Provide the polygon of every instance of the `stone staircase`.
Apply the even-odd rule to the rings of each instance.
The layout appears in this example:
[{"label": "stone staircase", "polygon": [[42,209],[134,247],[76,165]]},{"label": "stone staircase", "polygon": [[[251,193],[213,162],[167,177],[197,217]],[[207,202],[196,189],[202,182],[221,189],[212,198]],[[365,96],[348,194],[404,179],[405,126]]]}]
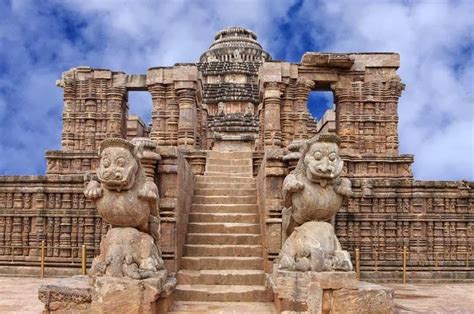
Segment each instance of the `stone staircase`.
[{"label": "stone staircase", "polygon": [[[252,175],[252,152],[209,152],[207,162],[205,174],[197,177],[192,206],[189,216],[188,231],[185,244],[181,268],[177,274],[178,284],[175,291],[175,301],[228,302],[273,302],[273,295],[270,289],[265,287],[265,274],[263,270],[262,243],[257,205],[256,182]],[[183,302],[175,302],[175,309],[183,306]]]}]

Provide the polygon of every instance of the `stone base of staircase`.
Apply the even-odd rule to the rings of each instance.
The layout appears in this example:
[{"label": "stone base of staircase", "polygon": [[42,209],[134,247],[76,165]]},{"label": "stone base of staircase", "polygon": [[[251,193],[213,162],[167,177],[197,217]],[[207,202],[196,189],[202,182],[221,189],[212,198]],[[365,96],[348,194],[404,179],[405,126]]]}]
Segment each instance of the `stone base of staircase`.
[{"label": "stone base of staircase", "polygon": [[262,241],[258,211],[256,187],[256,180],[253,176],[252,161],[252,152],[208,152],[205,172],[203,176],[196,176],[196,181],[192,207],[190,211],[187,234],[180,269],[177,274],[178,284],[174,293],[174,297],[177,303],[194,301],[207,302],[273,302],[273,292],[265,283],[265,274],[263,270]]},{"label": "stone base of staircase", "polygon": [[206,302],[184,301],[177,301],[172,306],[169,313],[176,314],[192,313],[235,314],[249,313],[270,314],[277,313],[273,304],[274,303],[258,302]]}]

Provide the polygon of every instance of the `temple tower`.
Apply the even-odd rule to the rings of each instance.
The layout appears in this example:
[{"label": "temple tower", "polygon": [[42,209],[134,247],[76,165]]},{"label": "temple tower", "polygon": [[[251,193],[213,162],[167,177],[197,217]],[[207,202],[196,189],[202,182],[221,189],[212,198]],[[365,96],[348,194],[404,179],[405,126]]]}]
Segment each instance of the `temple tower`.
[{"label": "temple tower", "polygon": [[206,106],[209,114],[208,123],[208,147],[214,150],[253,150],[258,133],[258,124],[257,111],[260,100],[258,85],[258,72],[261,65],[266,61],[272,60],[270,56],[257,41],[257,37],[255,33],[247,29],[239,27],[231,27],[220,31],[215,35],[215,39],[207,51],[202,54],[197,65],[203,77],[203,102]]}]

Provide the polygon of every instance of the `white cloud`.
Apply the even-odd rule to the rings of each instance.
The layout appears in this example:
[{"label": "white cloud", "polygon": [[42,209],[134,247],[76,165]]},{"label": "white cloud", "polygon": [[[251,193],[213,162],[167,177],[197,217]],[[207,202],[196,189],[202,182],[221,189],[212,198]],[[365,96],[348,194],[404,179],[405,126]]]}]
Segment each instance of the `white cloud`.
[{"label": "white cloud", "polygon": [[[73,0],[45,2],[21,0],[0,4],[0,95],[0,173],[19,174],[38,173],[44,166],[43,150],[58,148],[60,141],[61,90],[53,86],[62,71],[77,65],[87,65],[132,73],[144,73],[148,67],[172,65],[177,62],[193,62],[208,48],[216,31],[224,27],[235,25],[247,27],[255,31],[265,49],[278,58],[299,62],[303,50],[318,47],[324,51],[395,51],[401,54],[400,76],[407,86],[399,105],[401,152],[415,154],[416,160],[414,167],[416,177],[426,179],[474,179],[473,100],[473,4],[468,1],[421,1],[413,2],[377,1],[304,1],[299,9],[296,1],[252,1],[248,0],[224,1],[179,1]],[[143,115],[149,115],[149,105],[139,96],[131,96],[132,109]],[[21,155],[19,163],[6,158],[7,154]],[[15,133],[14,141],[9,137]]]},{"label": "white cloud", "polygon": [[[306,1],[299,17],[307,21],[309,25],[314,25],[322,18],[327,26],[324,30],[332,34],[333,38],[323,49],[330,51],[390,51],[399,52],[401,56],[401,66],[398,72],[404,82],[407,86],[399,102],[399,120],[400,148],[401,152],[415,154],[414,172],[416,177],[422,179],[474,179],[474,111],[473,82],[474,62],[472,53],[474,46],[474,3],[469,1],[430,1],[408,2],[382,1],[378,2],[358,0],[330,2],[322,6],[316,5],[311,1]],[[312,32],[313,39],[317,41],[319,34]]]}]

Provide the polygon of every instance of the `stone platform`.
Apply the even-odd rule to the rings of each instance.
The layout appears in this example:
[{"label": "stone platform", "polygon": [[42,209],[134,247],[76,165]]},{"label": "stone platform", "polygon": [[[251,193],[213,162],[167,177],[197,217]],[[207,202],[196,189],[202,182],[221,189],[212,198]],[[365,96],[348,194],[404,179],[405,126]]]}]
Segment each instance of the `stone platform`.
[{"label": "stone platform", "polygon": [[275,303],[277,310],[281,312],[290,311],[317,313],[394,313],[393,289],[375,284],[359,281],[355,272],[315,272],[311,271],[303,272],[274,269],[271,280],[275,294]]},{"label": "stone platform", "polygon": [[[395,297],[395,313],[408,313],[412,312],[437,313],[467,313],[472,312],[474,301],[474,283],[438,283],[436,284],[386,284],[386,286],[394,289]],[[37,298],[39,286],[55,282],[58,278],[11,277],[10,277],[0,277],[0,313],[4,314],[29,313],[41,313],[43,305]],[[195,302],[183,301],[181,302],[175,302],[171,309],[175,312],[188,313],[218,313],[222,309],[228,309],[227,306],[232,306],[237,303],[207,302]],[[266,309],[272,303],[244,303],[240,302],[236,304],[248,307],[254,305],[259,309],[262,304]],[[223,312],[219,313],[232,313],[231,311]],[[260,311],[262,314],[266,311]]]},{"label": "stone platform", "polygon": [[99,277],[77,276],[70,278],[59,279],[46,285],[42,285],[38,290],[38,297],[44,304],[44,311],[62,313],[66,312],[83,313],[158,313],[165,313],[168,309],[171,303],[169,296],[176,283],[175,278],[167,278],[167,271],[161,271],[159,276],[141,280],[136,280],[127,278],[109,277]]}]

